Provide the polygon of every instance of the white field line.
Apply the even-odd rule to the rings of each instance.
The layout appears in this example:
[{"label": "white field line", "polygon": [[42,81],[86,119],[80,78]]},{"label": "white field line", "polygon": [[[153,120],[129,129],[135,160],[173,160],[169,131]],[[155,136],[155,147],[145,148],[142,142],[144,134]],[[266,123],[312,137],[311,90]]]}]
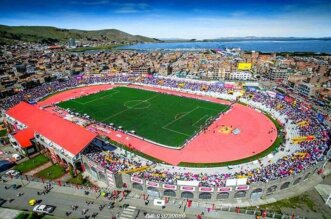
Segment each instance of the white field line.
[{"label": "white field line", "polygon": [[109,96],[113,96],[111,95],[116,94],[120,92],[121,91],[115,90],[116,91],[103,96],[101,96],[92,100],[85,102],[81,103],[83,102],[75,101],[83,105],[93,102],[97,100],[101,100],[99,99]]},{"label": "white field line", "polygon": [[176,131],[165,127],[161,127],[161,128],[169,131],[174,132],[178,134],[184,135],[188,137],[190,137],[192,136],[181,132]]},{"label": "white field line", "polygon": [[195,126],[197,122],[198,123],[199,122],[206,117],[208,117],[208,115],[204,115],[204,116],[199,119],[199,120],[192,124],[193,127],[196,127],[198,126]]},{"label": "white field line", "polygon": [[[187,112],[178,118],[174,120],[162,127],[164,129],[180,134],[190,137],[193,135],[184,134],[186,133],[179,132],[175,130],[167,128],[170,125],[183,118],[194,111],[200,108],[203,109],[207,110],[220,112],[219,110],[213,109],[212,109],[198,106],[192,110]],[[190,126],[195,127],[196,127],[195,124],[197,123],[207,116],[209,115],[205,115],[202,117],[197,121],[193,124]]]},{"label": "white field line", "polygon": [[75,100],[69,100],[71,101],[77,104],[78,104],[82,105],[83,104]]},{"label": "white field line", "polygon": [[201,107],[198,106],[196,107],[190,111],[189,111],[185,113],[181,116],[179,118],[175,119],[162,127],[162,128],[166,127],[179,120],[183,118],[197,109]]},{"label": "white field line", "polygon": [[135,107],[136,106],[137,106],[143,102],[145,102],[151,100],[156,97],[160,95],[161,94],[156,94],[158,95],[155,95],[148,99],[142,100],[144,101],[138,100],[142,102],[140,102],[132,106],[130,107],[132,108],[128,108],[113,115],[110,115],[112,116],[106,118],[100,121],[102,122],[106,120],[110,119],[117,116],[118,115],[122,114],[122,113],[127,111]]},{"label": "white field line", "polygon": [[202,107],[201,107],[200,108],[212,111],[222,112],[222,111],[215,109],[208,108]]}]

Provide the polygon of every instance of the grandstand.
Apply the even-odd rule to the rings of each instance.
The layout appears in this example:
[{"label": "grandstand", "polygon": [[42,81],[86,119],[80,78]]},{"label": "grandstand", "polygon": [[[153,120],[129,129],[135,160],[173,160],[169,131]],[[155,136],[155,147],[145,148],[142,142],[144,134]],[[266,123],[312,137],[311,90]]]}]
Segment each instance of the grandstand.
[{"label": "grandstand", "polygon": [[[70,79],[65,82],[53,82],[35,89],[25,91],[7,99],[4,103],[6,121],[13,133],[29,128],[33,129],[36,142],[40,143],[41,149],[47,149],[57,162],[66,162],[87,173],[107,187],[125,188],[137,193],[160,197],[170,197],[187,199],[220,201],[224,204],[245,200],[263,200],[284,191],[288,188],[297,186],[319,173],[327,159],[326,155],[330,148],[329,130],[317,119],[317,113],[304,107],[299,101],[272,91],[245,91],[232,87],[227,88],[219,83],[151,77],[140,77],[138,82],[135,77],[124,75],[114,75],[105,77],[87,77],[79,79]],[[82,143],[76,139],[73,132],[70,139],[65,139],[65,132],[60,132],[60,136],[54,136],[44,130],[61,129],[62,124],[68,127],[65,131],[69,133],[71,128],[87,136]],[[15,111],[20,111],[22,106],[34,113],[32,117],[25,118],[17,115]],[[172,131],[163,132],[165,122],[179,121],[187,116],[187,121],[168,125]],[[170,141],[167,136],[182,131],[187,133],[186,139],[176,136]],[[209,109],[200,113],[190,115],[186,113],[191,111],[197,107]],[[184,145],[180,150],[160,146],[154,142],[175,146]],[[38,100],[58,90],[63,91],[39,102]],[[25,99],[38,102],[35,106],[20,102]],[[75,117],[84,120],[84,127],[75,123]],[[48,118],[57,121],[58,127],[53,127]],[[168,116],[162,121],[158,120],[161,113]],[[65,121],[69,114],[72,122]],[[194,128],[194,123],[200,124]],[[15,141],[14,135],[10,140]],[[43,116],[38,118],[38,113]]]}]

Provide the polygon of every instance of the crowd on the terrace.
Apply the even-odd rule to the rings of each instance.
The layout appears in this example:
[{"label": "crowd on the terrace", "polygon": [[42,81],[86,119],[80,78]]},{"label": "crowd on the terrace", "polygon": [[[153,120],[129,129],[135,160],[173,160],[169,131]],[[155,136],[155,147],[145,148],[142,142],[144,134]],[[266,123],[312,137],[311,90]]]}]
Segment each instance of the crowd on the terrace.
[{"label": "crowd on the terrace", "polygon": [[[258,102],[269,108],[279,111],[281,115],[286,115],[287,122],[297,123],[303,120],[309,121],[306,126],[298,126],[300,135],[305,136],[311,135],[315,136],[315,140],[311,141],[304,141],[300,143],[300,156],[293,154],[288,155],[279,159],[274,163],[264,166],[261,164],[259,168],[226,174],[221,173],[208,175],[204,173],[199,174],[187,172],[176,172],[164,169],[162,171],[152,168],[142,172],[134,173],[135,176],[152,181],[161,182],[169,184],[176,184],[176,180],[199,181],[201,186],[224,186],[227,179],[242,177],[248,177],[248,183],[261,182],[265,182],[279,178],[294,175],[311,166],[315,165],[320,161],[324,160],[329,147],[330,143],[326,129],[317,119],[316,112],[309,109],[305,109],[298,103],[294,104],[290,103],[283,99],[268,96],[268,93],[256,91],[254,92],[246,92],[241,98],[251,99],[251,101]],[[182,81],[177,79],[165,78],[144,77],[123,75],[114,75],[114,76],[80,78],[72,78],[64,82],[53,82],[30,90],[24,91],[14,96],[7,98],[3,103],[4,108],[8,108],[16,104],[24,99],[37,99],[53,92],[63,89],[77,86],[81,84],[89,84],[111,82],[137,82],[149,85],[158,85],[166,87],[189,89],[195,91],[200,91],[226,93],[227,89],[223,87],[220,83],[209,84],[198,81]],[[108,162],[105,158],[106,154],[100,151],[92,151],[86,154],[88,158],[115,173],[129,169],[133,166],[140,168],[141,164],[114,153],[109,154],[114,162]]]},{"label": "crowd on the terrace", "polygon": [[52,93],[86,84],[102,83],[115,82],[119,81],[124,82],[129,82],[129,76],[117,75],[119,76],[96,77],[90,77],[82,79],[83,78],[76,78],[74,77],[64,81],[56,81],[48,83],[45,83],[40,86],[36,87],[32,89],[26,90],[21,91],[15,95],[11,96],[7,98],[3,101],[3,109],[7,109],[15,105],[24,100],[31,101],[35,101],[48,95]]},{"label": "crowd on the terrace", "polygon": [[[225,186],[226,180],[229,179],[241,177],[248,177],[248,183],[261,182],[267,182],[275,179],[297,174],[303,170],[315,165],[324,159],[326,151],[328,151],[330,142],[326,133],[326,128],[320,125],[314,112],[310,110],[302,110],[299,104],[295,105],[288,103],[284,100],[269,97],[266,93],[258,92],[251,93],[247,92],[243,98],[252,98],[252,101],[259,102],[270,108],[279,110],[281,114],[286,115],[288,122],[297,123],[304,120],[309,122],[306,126],[299,127],[300,136],[307,136],[311,135],[315,136],[315,140],[311,141],[304,141],[300,143],[300,150],[293,154],[283,157],[276,162],[263,167],[261,163],[261,167],[253,170],[236,172],[231,174],[213,174],[209,175],[201,173],[202,174],[197,174],[186,172],[175,172],[167,170],[151,170],[135,174],[135,176],[154,181],[170,184],[174,184],[176,180],[193,181],[199,181],[201,186]],[[277,109],[278,105],[282,105],[282,109]]]},{"label": "crowd on the terrace", "polygon": [[166,79],[150,77],[140,77],[137,75],[132,74],[128,75],[118,74],[117,75],[98,77],[93,76],[84,78],[73,77],[67,80],[61,82],[57,81],[42,84],[42,85],[28,90],[24,90],[19,92],[15,95],[8,97],[2,101],[3,108],[7,109],[11,107],[24,100],[29,101],[35,101],[48,95],[52,93],[67,89],[81,85],[85,85],[99,83],[103,83],[122,82],[126,83],[131,82],[138,82],[149,85],[160,85],[165,87],[178,88],[193,90],[217,92],[225,92],[226,90],[221,84],[217,83],[211,85],[206,83],[182,81],[174,79],[168,78]]},{"label": "crowd on the terrace", "polygon": [[144,166],[143,162],[135,161],[137,160],[127,158],[124,154],[120,154],[116,153],[106,150],[104,150],[98,146],[90,146],[84,151],[84,155],[90,160],[94,162],[104,168],[115,174],[120,172],[125,171],[136,169],[141,167]]},{"label": "crowd on the terrace", "polygon": [[166,87],[176,88],[189,89],[187,90],[199,91],[220,92],[226,92],[226,88],[224,88],[223,84],[220,83],[208,84],[202,82],[188,81],[182,81],[169,78],[152,78],[154,77],[147,78],[147,77],[140,81],[144,84],[157,85],[158,85]]}]

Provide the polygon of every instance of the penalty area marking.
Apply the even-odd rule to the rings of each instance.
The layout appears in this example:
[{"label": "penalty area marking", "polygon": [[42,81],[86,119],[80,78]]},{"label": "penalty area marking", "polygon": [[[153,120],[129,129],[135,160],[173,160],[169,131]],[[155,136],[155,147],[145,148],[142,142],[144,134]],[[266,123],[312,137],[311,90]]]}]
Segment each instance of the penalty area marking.
[{"label": "penalty area marking", "polygon": [[[162,128],[176,133],[190,137],[192,136],[172,129],[168,128],[168,126],[183,118],[194,111],[200,108],[203,109],[207,110],[218,111],[218,110],[207,108],[198,106],[196,107],[190,111],[183,113],[178,113],[175,115],[175,119],[162,127]],[[208,118],[213,118],[213,116],[205,115],[201,117],[201,118],[191,125],[193,127],[200,128],[195,125],[203,119],[207,117]]]},{"label": "penalty area marking", "polygon": [[[200,108],[198,105],[197,107],[196,107],[190,111],[184,113],[180,113],[176,114],[175,117],[175,119],[167,124],[161,127],[162,128],[166,130],[170,131],[183,135],[190,137],[192,136],[181,132],[179,132],[175,130],[167,128],[170,125],[183,118],[194,111]],[[177,118],[176,118],[178,115],[178,114],[182,114]]]},{"label": "penalty area marking", "polygon": [[163,128],[168,126],[183,118],[197,109],[201,107],[198,106],[193,109],[180,115],[178,118],[176,118],[179,113],[175,115],[175,119],[170,122],[162,127]]},{"label": "penalty area marking", "polygon": [[205,115],[203,116],[198,120],[194,123],[193,122],[192,126],[195,127],[199,128],[200,127],[195,125],[202,120],[207,117],[207,119],[210,118],[212,118],[212,116]]},{"label": "penalty area marking", "polygon": [[177,113],[175,116],[175,120],[180,119],[180,117],[184,115],[184,113]]}]

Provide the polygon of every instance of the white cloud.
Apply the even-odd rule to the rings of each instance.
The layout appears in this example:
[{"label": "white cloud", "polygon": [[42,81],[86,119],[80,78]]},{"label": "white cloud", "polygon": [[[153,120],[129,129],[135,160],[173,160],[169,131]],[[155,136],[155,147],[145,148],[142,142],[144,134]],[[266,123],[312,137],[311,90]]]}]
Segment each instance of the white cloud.
[{"label": "white cloud", "polygon": [[116,7],[115,8],[114,12],[117,13],[122,13],[120,14],[127,13],[135,13],[142,12],[147,13],[145,12],[150,12],[150,6],[148,4],[144,3],[115,3],[111,4]]}]

